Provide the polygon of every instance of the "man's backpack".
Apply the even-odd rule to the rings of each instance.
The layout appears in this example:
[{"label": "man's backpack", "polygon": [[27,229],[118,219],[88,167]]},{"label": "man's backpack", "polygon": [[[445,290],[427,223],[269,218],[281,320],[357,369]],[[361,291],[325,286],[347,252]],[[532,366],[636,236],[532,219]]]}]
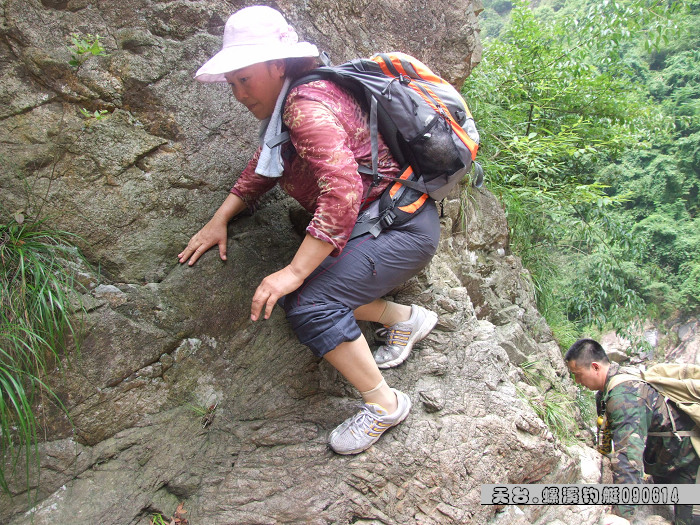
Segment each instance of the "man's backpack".
[{"label": "man's backpack", "polygon": [[419,60],[402,53],[376,54],[369,59],[358,59],[336,66],[329,65],[315,69],[292,83],[290,88],[317,80],[330,80],[350,91],[369,112],[372,149],[372,167],[360,167],[360,172],[373,175],[373,186],[387,178],[378,173],[378,132],[401,167],[401,175],[385,191],[371,214],[364,214],[368,219],[358,221],[351,238],[369,232],[376,237],[384,228],[404,222],[421,210],[428,197],[440,201],[474,167],[474,184],[480,186],[483,179],[483,170],[475,160],[479,144],[479,135],[472,116],[462,96],[453,86],[435,74]]},{"label": "man's backpack", "polygon": [[607,387],[608,392],[621,383],[628,381],[642,381],[653,387],[664,399],[664,405],[668,408],[667,402],[672,401],[678,409],[689,415],[696,425],[695,429],[691,431],[676,431],[674,420],[669,411],[669,417],[673,426],[673,432],[653,432],[648,434],[652,436],[664,436],[673,435],[677,437],[690,437],[696,452],[700,455],[700,408],[700,366],[687,364],[662,363],[653,366],[638,376],[626,373],[620,373],[611,377]]}]

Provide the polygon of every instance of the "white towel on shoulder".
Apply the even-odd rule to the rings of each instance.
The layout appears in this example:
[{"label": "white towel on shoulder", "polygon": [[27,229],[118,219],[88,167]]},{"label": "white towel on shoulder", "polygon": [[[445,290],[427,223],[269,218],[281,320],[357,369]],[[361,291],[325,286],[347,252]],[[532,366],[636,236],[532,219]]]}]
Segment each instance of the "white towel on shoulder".
[{"label": "white towel on shoulder", "polygon": [[271,148],[267,146],[267,142],[276,137],[281,133],[282,127],[282,114],[281,114],[283,103],[289,89],[290,81],[287,77],[285,80],[277,100],[271,117],[262,121],[260,127],[260,133],[262,150],[255,171],[256,173],[267,177],[279,177],[282,175],[283,165],[281,154],[281,144]]}]

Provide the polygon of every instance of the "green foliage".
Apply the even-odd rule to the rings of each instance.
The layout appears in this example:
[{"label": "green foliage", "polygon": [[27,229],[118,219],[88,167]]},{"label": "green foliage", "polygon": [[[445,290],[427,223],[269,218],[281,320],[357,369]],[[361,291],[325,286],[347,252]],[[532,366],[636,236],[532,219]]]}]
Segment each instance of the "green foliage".
[{"label": "green foliage", "polygon": [[573,293],[566,298],[568,318],[580,326],[594,325],[599,331],[609,327],[628,339],[634,341],[638,347],[646,347],[642,338],[638,340],[635,334],[641,328],[639,318],[630,318],[629,312],[643,312],[645,308],[643,300],[634,290],[634,279],[638,277],[635,266],[626,265],[613,251],[601,246],[586,256],[572,260],[569,267],[571,278],[567,284]]},{"label": "green foliage", "polygon": [[101,39],[100,35],[87,34],[83,35],[78,33],[72,33],[70,36],[70,40],[72,45],[71,49],[71,59],[68,63],[74,67],[78,67],[90,56],[108,56],[100,41]]},{"label": "green foliage", "polygon": [[96,110],[91,113],[85,108],[81,108],[80,111],[83,116],[90,121],[99,121],[104,119],[109,116],[108,110]]},{"label": "green foliage", "polygon": [[[0,285],[2,293],[0,301],[0,460],[13,455],[15,467],[24,448],[28,481],[32,450],[32,445],[36,445],[37,423],[32,406],[38,394],[46,394],[60,405],[59,401],[43,381],[48,366],[56,362],[60,352],[64,350],[67,336],[75,338],[77,328],[71,316],[80,305],[75,292],[78,285],[74,282],[72,273],[66,269],[66,261],[75,259],[77,252],[66,243],[70,237],[67,233],[49,230],[42,222],[27,222],[20,211],[6,224],[0,224]],[[0,488],[7,490],[8,473],[0,469]]]},{"label": "green foliage", "polygon": [[597,417],[595,396],[592,391],[578,385],[577,397],[576,395],[575,404],[579,411],[584,425],[588,427],[593,426]]},{"label": "green foliage", "polygon": [[169,525],[170,522],[163,515],[159,513],[155,513],[151,516],[151,520],[150,525]]},{"label": "green foliage", "polygon": [[492,9],[500,15],[506,14],[511,10],[513,6],[511,0],[488,0],[484,2],[484,6]]},{"label": "green foliage", "polygon": [[616,212],[619,221],[626,221],[638,242],[641,249],[634,261],[643,275],[639,285],[640,294],[658,315],[665,316],[680,309],[692,312],[700,306],[700,299],[693,271],[700,258],[700,225],[698,221],[700,180],[700,55],[697,51],[700,40],[696,30],[700,13],[689,11],[678,17],[682,37],[649,56],[648,90],[673,124],[672,133],[658,139],[648,151],[632,150],[625,154],[621,162],[603,170],[611,186],[611,193],[631,195],[624,208]]},{"label": "green foliage", "polygon": [[[699,65],[695,61],[696,48],[683,49],[684,59],[677,59],[670,48],[684,29],[679,3],[642,0],[574,0],[542,1],[536,10],[523,0],[515,0],[497,39],[488,41],[482,64],[466,82],[463,90],[482,132],[481,159],[490,189],[504,202],[511,232],[511,246],[532,274],[539,306],[561,344],[588,326],[615,328],[627,336],[650,309],[649,303],[664,284],[675,292],[665,297],[683,297],[686,304],[695,282],[691,277],[681,293],[679,281],[657,279],[667,267],[674,272],[700,258],[692,228],[676,227],[697,213],[698,179],[681,172],[686,165],[695,171],[700,162],[700,142],[695,135],[697,100],[695,88]],[[651,53],[664,47],[674,75],[656,74],[647,63]],[[669,220],[645,219],[656,212],[673,217]],[[681,140],[670,141],[675,129],[683,131]],[[663,106],[655,102],[665,96]]]},{"label": "green foliage", "polygon": [[549,388],[549,382],[541,374],[539,370],[541,365],[538,361],[525,361],[520,367],[526,382],[537,389],[541,393],[537,396],[533,396],[518,388],[516,390],[519,396],[526,401],[537,415],[559,439],[565,442],[571,442],[577,426],[575,416],[575,402],[566,394],[555,389]]},{"label": "green foliage", "polygon": [[534,400],[530,403],[534,410],[550,429],[556,435],[564,442],[568,442],[572,441],[576,426],[576,422],[574,414],[574,403],[566,394],[553,390],[546,392],[541,400]]},{"label": "green foliage", "polygon": [[100,120],[104,118],[108,112],[107,110],[96,110],[91,113],[85,108],[81,108],[80,111],[82,115],[86,118],[91,119]]},{"label": "green foliage", "polygon": [[492,8],[487,8],[479,14],[479,22],[482,38],[493,38],[498,37],[504,26],[504,22],[500,15]]},{"label": "green foliage", "polygon": [[700,262],[697,260],[682,264],[679,270],[679,274],[681,277],[681,281],[679,285],[679,291],[681,296],[681,300],[687,304],[697,304],[698,300],[700,297]]}]

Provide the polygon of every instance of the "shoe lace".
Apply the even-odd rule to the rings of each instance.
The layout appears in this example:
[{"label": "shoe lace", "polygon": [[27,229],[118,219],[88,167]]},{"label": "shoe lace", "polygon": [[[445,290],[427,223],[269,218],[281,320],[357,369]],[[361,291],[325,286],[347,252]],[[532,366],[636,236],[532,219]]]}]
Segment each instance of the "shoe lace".
[{"label": "shoe lace", "polygon": [[377,415],[373,413],[367,405],[363,405],[361,409],[353,418],[352,423],[350,426],[350,431],[356,436],[356,430],[360,432],[366,432],[372,425],[377,418]]},{"label": "shoe lace", "polygon": [[407,329],[402,330],[397,328],[392,328],[387,330],[386,343],[389,346],[397,345],[406,346],[412,331],[410,329],[406,330]]}]

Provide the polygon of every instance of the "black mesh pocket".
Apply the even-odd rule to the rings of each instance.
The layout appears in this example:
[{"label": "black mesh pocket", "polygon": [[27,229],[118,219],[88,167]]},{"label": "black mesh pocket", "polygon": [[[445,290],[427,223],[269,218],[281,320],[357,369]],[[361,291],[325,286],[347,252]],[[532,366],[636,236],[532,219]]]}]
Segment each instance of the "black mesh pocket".
[{"label": "black mesh pocket", "polygon": [[413,165],[426,182],[442,176],[448,176],[463,168],[464,164],[460,156],[460,152],[454,144],[453,131],[448,123],[437,114],[431,120],[422,133],[415,138],[409,143],[414,161]]}]

